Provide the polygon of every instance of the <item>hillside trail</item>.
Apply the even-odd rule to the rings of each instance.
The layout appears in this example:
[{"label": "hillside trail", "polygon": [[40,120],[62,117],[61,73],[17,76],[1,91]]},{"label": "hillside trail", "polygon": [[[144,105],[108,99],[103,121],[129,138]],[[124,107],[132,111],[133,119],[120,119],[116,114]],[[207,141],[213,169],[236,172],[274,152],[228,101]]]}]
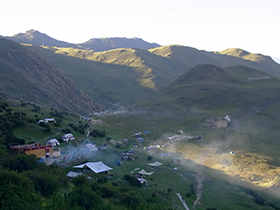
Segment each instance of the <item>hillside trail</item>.
[{"label": "hillside trail", "polygon": [[[195,200],[193,205],[193,209],[195,209],[195,206],[198,204],[202,205],[201,204],[200,199],[201,201],[203,190],[203,182],[205,178],[205,175],[203,175],[202,170],[202,168],[198,167],[197,169],[197,173],[193,176],[196,178],[197,184],[195,190],[196,196],[196,200]],[[208,155],[209,154],[205,154],[199,161],[199,163],[202,167],[203,166],[206,159]]]},{"label": "hillside trail", "polygon": [[248,112],[244,115],[234,122],[234,125],[238,125],[244,120],[250,116],[254,115],[264,110],[269,106],[270,106],[280,101],[280,97],[278,98],[277,98],[266,103],[259,106],[256,106],[254,107]]},{"label": "hillside trail", "polygon": [[86,138],[88,138],[90,134],[91,130],[90,132],[90,127],[91,127],[90,125],[87,129],[86,134]]},{"label": "hillside trail", "polygon": [[197,181],[196,192],[196,197],[197,197],[193,205],[193,209],[195,209],[195,207],[198,203],[199,204],[201,205],[200,201],[202,197],[203,189],[203,182],[205,178],[205,176],[200,173],[198,174],[196,174],[195,177]]}]

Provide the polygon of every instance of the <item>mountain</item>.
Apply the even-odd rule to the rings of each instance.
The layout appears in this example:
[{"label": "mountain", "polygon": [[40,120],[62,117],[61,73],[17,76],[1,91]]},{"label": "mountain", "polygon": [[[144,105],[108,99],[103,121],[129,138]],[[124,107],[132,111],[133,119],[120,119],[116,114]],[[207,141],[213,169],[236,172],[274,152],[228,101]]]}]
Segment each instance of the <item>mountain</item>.
[{"label": "mountain", "polygon": [[79,46],[81,46],[86,49],[91,49],[97,52],[100,51],[105,51],[113,49],[122,48],[131,48],[148,49],[153,48],[161,46],[155,43],[149,43],[139,38],[130,38],[132,39],[125,38],[121,38],[115,37],[117,38],[104,38],[96,39],[98,38],[90,39],[89,41],[79,44]]},{"label": "mountain", "polygon": [[38,31],[31,29],[33,30],[29,30],[24,33],[19,33],[11,37],[6,37],[6,38],[14,41],[19,43],[37,45],[51,46],[70,47],[77,47],[77,45],[75,44],[68,43],[63,41],[59,41],[48,36],[48,35],[41,33]]},{"label": "mountain", "polygon": [[73,81],[63,74],[54,66],[41,57],[33,51],[15,42],[6,39],[0,38],[0,81],[1,79],[0,94],[5,97],[15,99],[21,99],[25,101],[36,103],[47,106],[57,108],[64,109],[75,112],[86,113],[100,111],[104,108],[94,102],[92,98],[78,88],[78,87]]},{"label": "mountain", "polygon": [[178,65],[177,62],[154,54],[146,50],[125,48],[101,52],[94,52],[90,50],[85,50],[70,48],[44,47],[31,46],[27,46],[31,49],[35,51],[58,68],[64,74],[70,78],[85,92],[100,104],[110,108],[121,105],[124,106],[129,106],[152,95],[157,91],[164,87],[187,70],[184,66]]},{"label": "mountain", "polygon": [[271,74],[280,78],[280,64],[276,63],[271,57],[258,54],[253,54],[237,48],[228,49],[224,51],[218,52],[209,52],[188,47],[177,45],[172,45],[151,49],[150,51],[158,55],[169,58],[190,67],[191,68],[199,64],[210,64],[217,65],[223,67],[233,66],[237,65],[241,65],[251,67]]},{"label": "mountain", "polygon": [[[276,187],[275,191],[279,191],[278,180],[280,175],[279,158],[279,126],[280,80],[262,71],[245,66],[220,67],[216,65],[202,64],[192,68],[154,95],[128,108],[126,113],[132,113],[116,118],[115,116],[104,122],[108,128],[114,128],[129,130],[131,134],[135,130],[149,130],[153,136],[144,135],[146,145],[166,144],[170,136],[175,135],[173,141],[159,152],[179,152],[182,161],[191,161],[209,168],[219,171],[219,175],[212,175],[219,179],[222,174],[227,174],[234,183],[238,179],[259,187],[260,191]],[[202,137],[198,142],[195,138],[196,136]],[[210,178],[212,173],[203,174]],[[228,114],[230,121],[224,119]],[[182,130],[179,136],[175,134]],[[229,151],[234,151],[233,156]],[[193,165],[188,162],[187,166]],[[199,165],[196,169],[200,171]]]},{"label": "mountain", "polygon": [[144,101],[140,102],[136,105],[137,109],[151,110],[157,112],[163,112],[167,111],[183,115],[195,114],[198,112],[211,113],[211,115],[225,115],[231,112],[233,118],[237,119],[241,118],[254,107],[257,107],[275,100],[279,100],[280,96],[278,91],[280,91],[280,80],[267,73],[245,66],[235,66],[223,68],[215,65],[207,64],[202,64],[192,68],[154,96]]},{"label": "mountain", "polygon": [[[25,46],[34,51],[43,58],[53,65],[63,74],[69,78],[84,92],[99,104],[107,108],[115,108],[119,106],[129,106],[146,99],[165,87],[192,68],[200,64],[212,64],[222,67],[226,67],[239,65],[253,68],[280,78],[280,65],[272,60],[270,57],[257,54],[253,54],[237,48],[227,50],[219,52],[209,52],[189,47],[177,45],[162,46],[149,49],[139,49],[145,47],[153,46],[150,44],[144,46],[141,39],[112,38],[108,39],[91,39],[86,45],[82,46],[82,44],[66,47],[36,45]],[[29,40],[35,40],[36,36],[49,41],[53,40],[37,31],[31,30]],[[112,49],[104,51],[96,52],[101,45],[107,49],[109,48],[125,46],[126,48],[122,48]],[[139,48],[127,48],[133,44],[130,43],[139,43],[143,44]],[[92,47],[96,49],[84,49]]]},{"label": "mountain", "polygon": [[[235,66],[223,68],[215,65],[205,64],[198,65],[187,72],[153,96],[134,105],[128,110],[135,111],[141,111],[143,120],[144,120],[155,127],[154,131],[159,128],[161,133],[183,129],[190,135],[202,134],[206,141],[204,146],[209,148],[212,140],[223,152],[232,150],[241,151],[251,151],[259,155],[269,156],[276,161],[280,158],[278,141],[279,131],[278,127],[280,120],[277,116],[279,115],[280,92],[280,80],[277,78],[256,69],[244,66]],[[249,174],[253,173],[258,174],[266,173],[268,177],[268,171],[251,172],[245,175],[243,170],[249,167],[243,164],[243,168],[234,172],[234,176],[247,177],[246,179],[251,182],[256,180],[250,180]],[[264,177],[259,177],[258,181],[264,186],[271,186],[274,175],[267,179]],[[224,118],[227,114],[231,119],[229,123],[225,122]],[[212,167],[217,167],[218,163],[213,163]],[[219,163],[219,153],[217,153],[217,160]],[[215,169],[225,170],[221,167]],[[273,165],[275,162],[267,162]],[[256,166],[256,170],[262,169]],[[189,154],[185,155],[190,159]],[[162,120],[154,120],[158,118]],[[138,118],[137,122],[141,122]],[[218,123],[226,123],[225,125]]]},{"label": "mountain", "polygon": [[72,48],[48,47],[28,46],[50,62],[76,83],[79,87],[96,101],[101,104],[109,108],[115,105],[129,106],[147,98],[154,94],[172,82],[191,68],[195,67],[196,65],[205,63],[217,65],[222,67],[240,65],[252,67],[276,76],[280,76],[280,65],[269,59],[264,59],[261,63],[229,55],[224,55],[212,52],[203,51],[188,47],[175,45],[171,45],[147,50],[141,49],[123,48],[99,52],[95,52],[92,50],[88,50]]},{"label": "mountain", "polygon": [[38,31],[32,29],[24,33],[20,33],[15,35],[11,37],[5,37],[19,43],[36,45],[41,46],[41,45],[46,46],[67,47],[71,47],[81,49],[87,49],[96,51],[103,51],[120,48],[133,48],[148,49],[161,46],[155,43],[149,43],[139,38],[130,38],[132,39],[124,38],[101,38],[99,39],[95,38],[83,43],[76,44],[68,43],[63,41],[59,41],[53,38],[49,37],[49,36]]}]

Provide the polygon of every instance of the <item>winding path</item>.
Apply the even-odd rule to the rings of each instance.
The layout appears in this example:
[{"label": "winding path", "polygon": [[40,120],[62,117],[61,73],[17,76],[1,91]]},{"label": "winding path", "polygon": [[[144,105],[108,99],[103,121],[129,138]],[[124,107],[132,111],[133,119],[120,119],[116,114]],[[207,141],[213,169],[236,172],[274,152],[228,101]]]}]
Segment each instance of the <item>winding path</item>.
[{"label": "winding path", "polygon": [[233,123],[236,125],[239,125],[243,120],[252,115],[254,115],[262,111],[269,106],[274,104],[280,101],[280,97],[278,98],[277,98],[266,103],[261,105],[262,106],[254,107],[251,109],[252,110],[248,112],[248,113],[241,117]]}]

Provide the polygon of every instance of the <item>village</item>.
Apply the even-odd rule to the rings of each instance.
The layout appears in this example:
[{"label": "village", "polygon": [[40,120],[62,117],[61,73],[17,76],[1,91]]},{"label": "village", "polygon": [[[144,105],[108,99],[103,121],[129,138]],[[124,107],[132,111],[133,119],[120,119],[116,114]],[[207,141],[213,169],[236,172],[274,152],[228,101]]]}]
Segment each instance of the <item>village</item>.
[{"label": "village", "polygon": [[[198,186],[200,186],[200,177],[192,174],[186,171],[186,166],[193,160],[188,158],[191,152],[186,152],[191,145],[195,145],[201,147],[208,141],[202,134],[194,135],[188,135],[182,130],[178,130],[173,133],[163,135],[157,139],[154,138],[152,127],[151,130],[146,130],[134,132],[122,139],[106,138],[95,138],[89,135],[89,127],[85,131],[84,138],[77,137],[72,133],[59,132],[54,138],[44,138],[44,140],[29,144],[9,146],[9,150],[13,153],[31,155],[35,155],[38,161],[47,165],[54,165],[65,170],[67,178],[71,180],[77,177],[85,177],[93,182],[102,182],[107,179],[110,182],[122,182],[127,181],[136,186],[141,186],[144,188],[149,188],[157,186],[161,176],[174,173],[181,176],[192,177],[197,180]],[[223,128],[223,125],[230,126],[231,118],[227,115],[223,118],[206,119],[205,122],[211,126],[208,127]],[[225,162],[221,164],[222,170],[226,172],[232,170],[228,161],[231,156],[240,155],[232,150],[224,151]],[[188,208],[184,198],[180,192],[176,192],[177,197],[185,208]],[[207,161],[212,161],[212,158],[203,159],[204,155],[201,152],[198,164],[203,164]],[[42,120],[37,123],[55,123],[55,118],[46,118]],[[91,118],[85,118],[85,120],[90,122]],[[185,151],[181,150],[177,148],[185,148]]]},{"label": "village", "polygon": [[[150,131],[137,132],[131,135],[130,137],[119,140],[110,139],[106,144],[96,145],[89,137],[82,140],[77,140],[72,133],[63,134],[59,140],[55,138],[47,140],[45,145],[38,143],[11,146],[9,147],[10,151],[19,154],[24,153],[28,155],[35,155],[39,161],[48,165],[55,164],[59,166],[72,166],[73,170],[70,170],[66,175],[71,178],[86,174],[88,177],[90,170],[94,173],[90,176],[93,180],[93,174],[105,174],[106,177],[112,178],[117,172],[110,172],[113,171],[119,171],[114,169],[132,161],[137,161],[140,155],[143,162],[143,154],[149,154],[146,163],[146,167],[136,167],[126,172],[135,176],[140,183],[148,186],[148,183],[144,176],[151,176],[156,170],[164,165],[161,161],[165,162],[165,158],[173,158],[174,164],[179,164],[180,162],[178,154],[173,154],[164,151],[166,148],[171,147],[175,144],[179,144],[191,140],[198,142],[204,141],[202,135],[194,136],[186,136],[182,130],[179,130],[176,135],[172,135],[160,143],[148,144],[145,142],[145,138],[149,138]],[[114,150],[114,161],[110,160],[107,164],[103,156]],[[55,118],[47,118],[38,122],[39,123],[51,123],[55,122]],[[79,141],[79,146],[73,146],[72,142],[76,141]],[[172,169],[177,171],[177,165]],[[157,160],[152,162],[152,159],[156,159]],[[170,163],[166,166],[171,167]],[[88,160],[95,160],[93,161],[86,161]]]}]

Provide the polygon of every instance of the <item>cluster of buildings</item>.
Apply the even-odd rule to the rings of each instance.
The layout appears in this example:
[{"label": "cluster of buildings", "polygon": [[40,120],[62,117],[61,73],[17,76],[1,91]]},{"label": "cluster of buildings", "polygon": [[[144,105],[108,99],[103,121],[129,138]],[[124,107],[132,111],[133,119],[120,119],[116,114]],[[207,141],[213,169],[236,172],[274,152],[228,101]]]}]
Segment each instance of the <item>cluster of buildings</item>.
[{"label": "cluster of buildings", "polygon": [[24,153],[28,155],[34,154],[37,158],[45,159],[46,158],[51,158],[60,157],[61,153],[59,148],[55,148],[51,145],[43,145],[36,143],[32,144],[30,144],[20,145],[10,146],[9,148],[11,152],[22,154]]},{"label": "cluster of buildings", "polygon": [[[46,145],[41,145],[40,143],[36,143],[20,145],[11,146],[9,147],[10,151],[14,153],[31,155],[32,154],[41,159],[52,158],[56,158],[61,156],[61,152],[60,149],[55,147],[56,146],[60,145],[60,142],[56,139],[51,139],[46,142]],[[62,135],[62,138],[63,142],[67,142],[75,139],[73,135],[74,134],[69,133]],[[56,122],[54,118],[46,118],[43,120],[39,120],[38,123],[54,123]]]}]

